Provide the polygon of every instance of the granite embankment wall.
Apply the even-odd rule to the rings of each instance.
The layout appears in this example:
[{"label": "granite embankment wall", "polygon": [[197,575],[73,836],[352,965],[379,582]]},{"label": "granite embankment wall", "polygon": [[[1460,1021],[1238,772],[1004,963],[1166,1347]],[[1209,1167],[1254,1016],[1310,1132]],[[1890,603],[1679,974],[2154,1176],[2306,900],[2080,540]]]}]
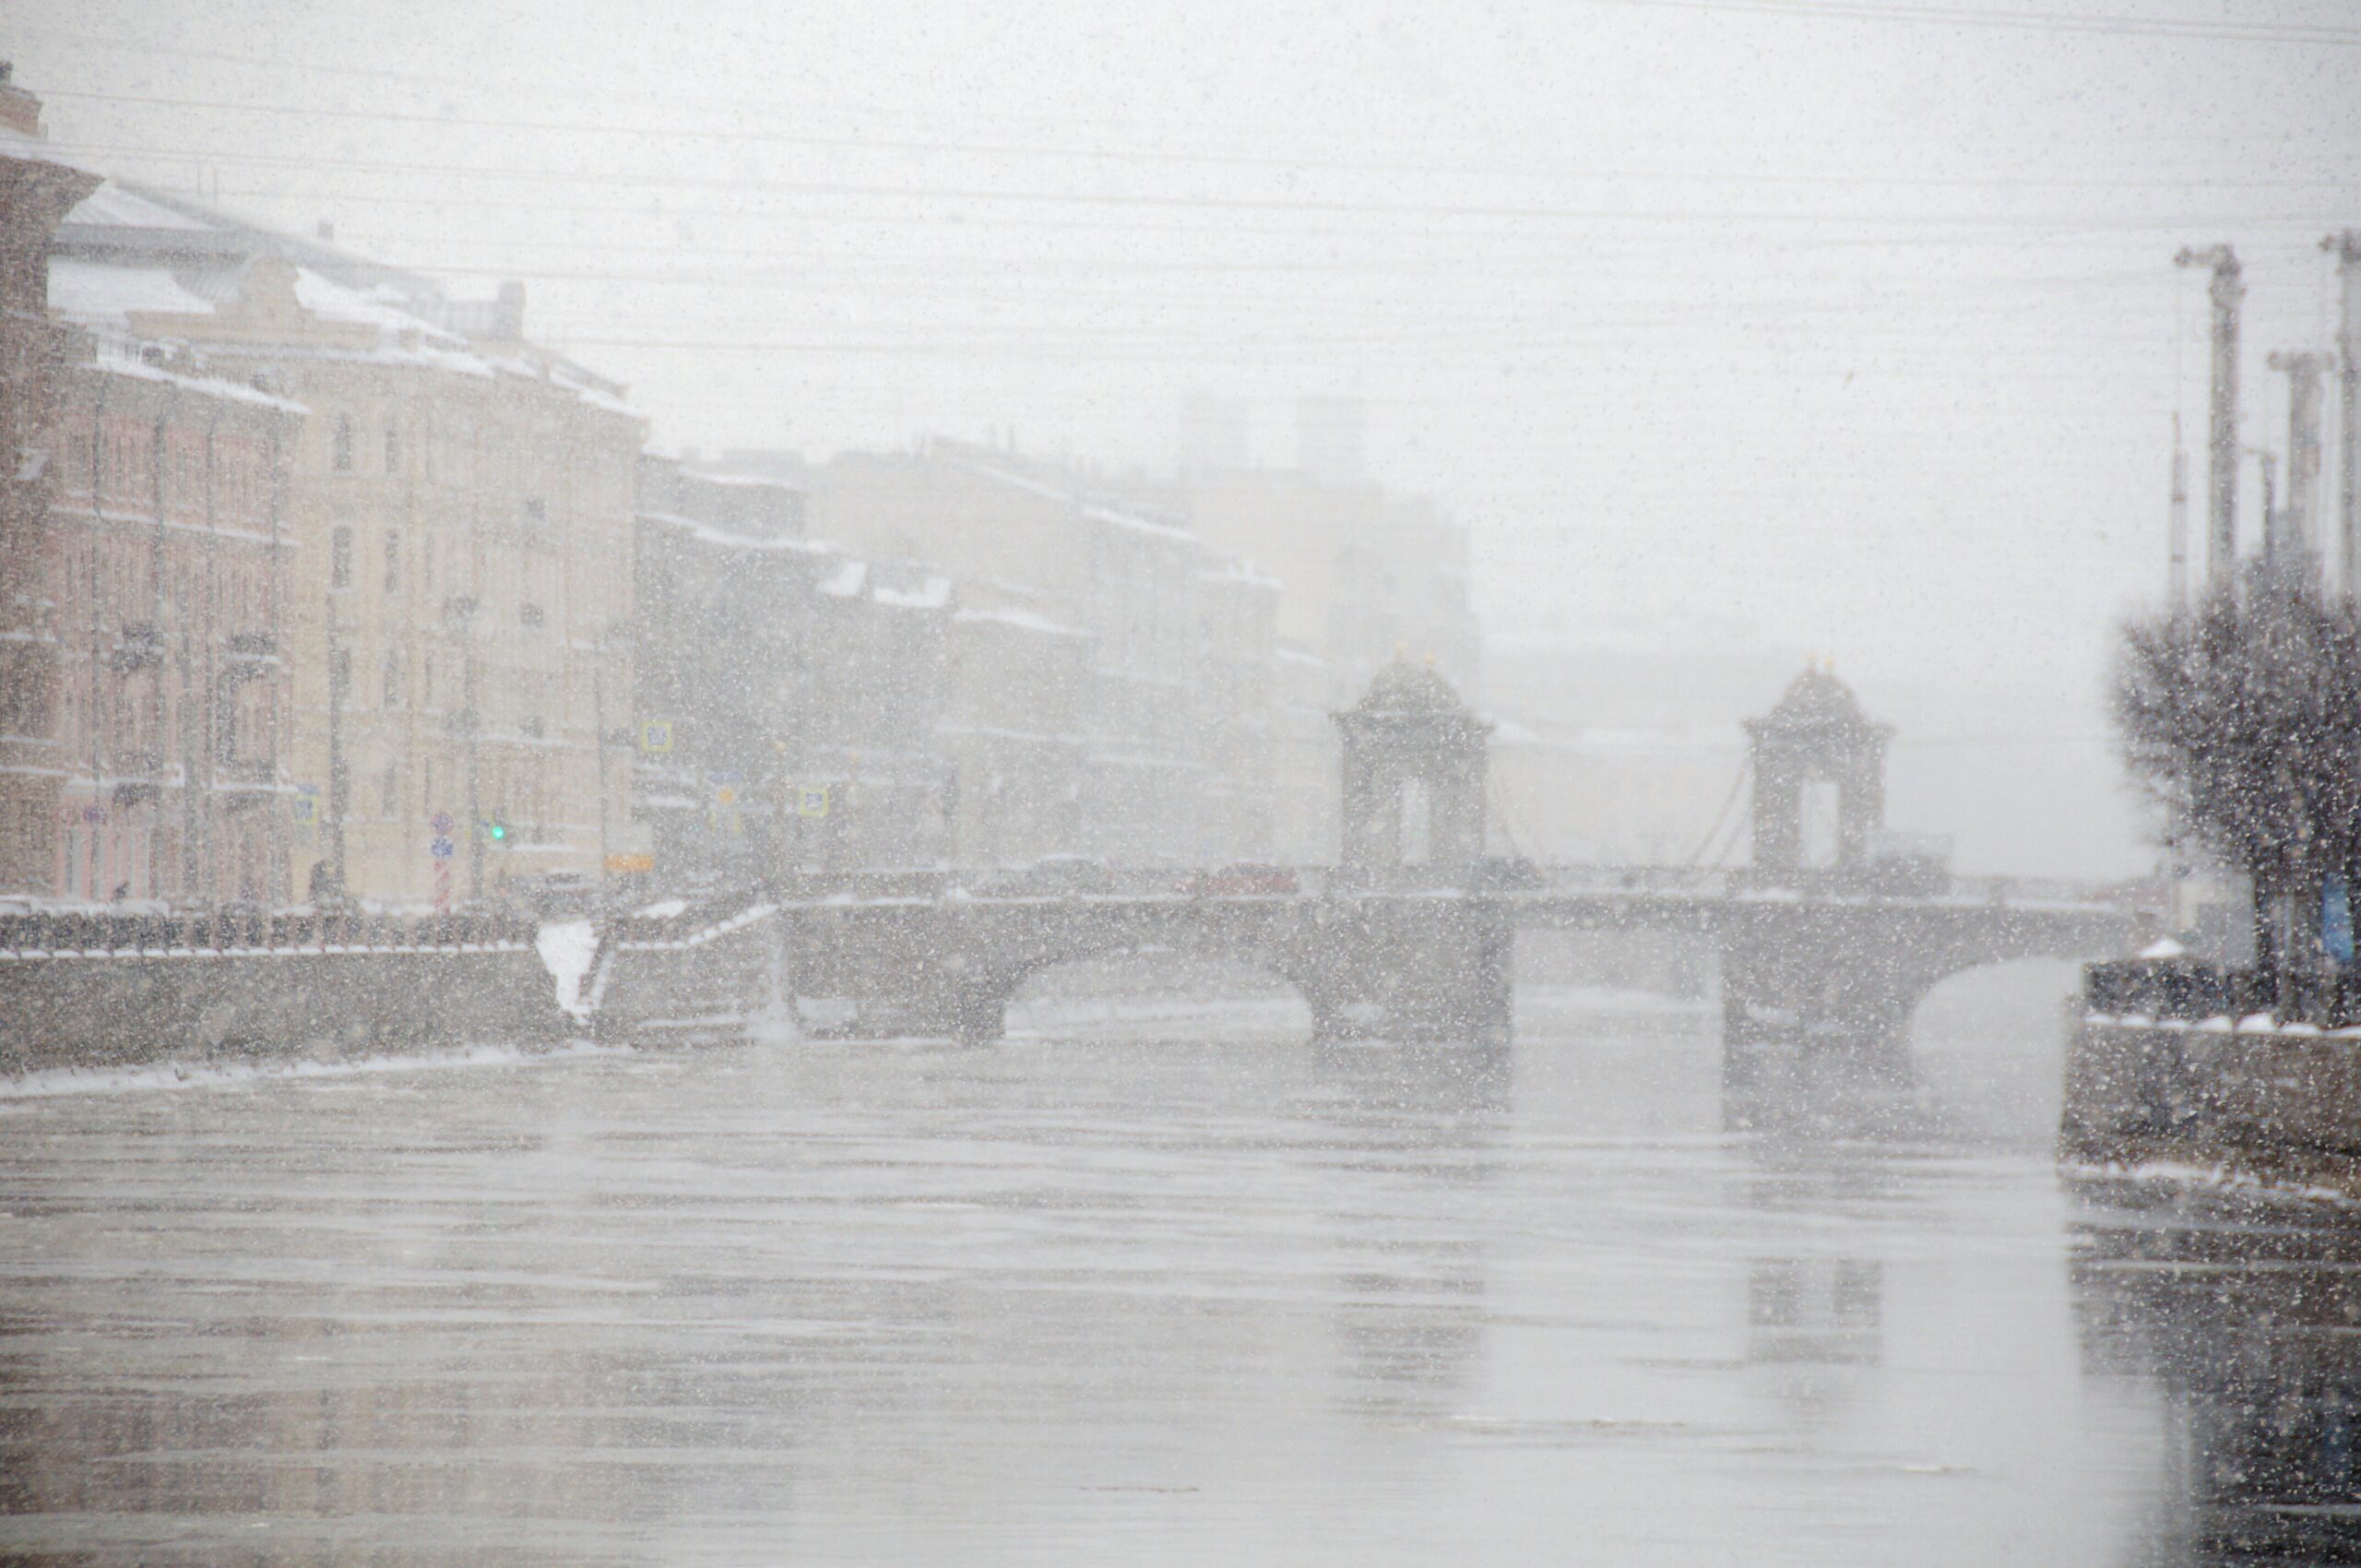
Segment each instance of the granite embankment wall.
[{"label": "granite embankment wall", "polygon": [[271,917],[229,930],[200,921],[87,918],[44,921],[0,917],[0,1074],[191,1058],[392,1053],[457,1045],[542,1045],[581,1036],[616,1043],[734,1039],[793,1023],[793,998],[853,985],[883,1016],[910,987],[919,954],[889,943],[857,977],[791,939],[792,910],[767,904],[735,904],[666,920],[625,919],[596,922],[445,921]]},{"label": "granite embankment wall", "polygon": [[528,941],[435,945],[345,946],[0,952],[0,1072],[221,1054],[358,1053],[486,1042],[539,1044],[582,1031],[559,1007],[549,970]]},{"label": "granite embankment wall", "polygon": [[2069,1043],[2059,1151],[2066,1165],[2087,1171],[2175,1167],[2361,1198],[2361,1028],[2327,1030],[2305,1024],[2277,1025],[2256,1016],[2240,1024],[2225,1017],[2188,1022],[2094,1014],[2083,1018]]}]

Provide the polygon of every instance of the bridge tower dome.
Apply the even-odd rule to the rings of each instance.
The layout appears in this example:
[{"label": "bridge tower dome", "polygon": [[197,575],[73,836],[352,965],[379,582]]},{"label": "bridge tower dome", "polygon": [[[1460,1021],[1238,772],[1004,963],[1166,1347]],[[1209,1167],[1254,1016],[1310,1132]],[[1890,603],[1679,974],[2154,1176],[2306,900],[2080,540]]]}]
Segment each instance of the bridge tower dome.
[{"label": "bridge tower dome", "polygon": [[1774,877],[1859,867],[1867,858],[1870,834],[1883,825],[1885,750],[1893,727],[1869,719],[1849,687],[1826,670],[1810,666],[1792,683],[1769,716],[1748,720],[1752,776],[1752,864],[1756,873]]},{"label": "bridge tower dome", "polygon": [[1433,667],[1399,659],[1377,674],[1357,706],[1331,716],[1341,734],[1342,865],[1348,870],[1376,872],[1419,865],[1445,871],[1465,868],[1480,859],[1485,850],[1488,744],[1492,724],[1476,716]]}]

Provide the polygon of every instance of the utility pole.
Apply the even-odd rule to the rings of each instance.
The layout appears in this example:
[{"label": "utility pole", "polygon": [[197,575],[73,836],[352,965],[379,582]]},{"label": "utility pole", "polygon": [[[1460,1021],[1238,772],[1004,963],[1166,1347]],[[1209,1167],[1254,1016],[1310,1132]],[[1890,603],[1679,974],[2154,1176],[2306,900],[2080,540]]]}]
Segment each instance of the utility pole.
[{"label": "utility pole", "polygon": [[2337,255],[2341,283],[2341,317],[2337,346],[2340,393],[2341,443],[2337,529],[2343,588],[2349,592],[2361,590],[2361,231],[2348,230],[2323,239],[2321,248]]},{"label": "utility pole", "polygon": [[2286,565],[2317,578],[2325,553],[2320,547],[2319,505],[2322,460],[2321,422],[2322,376],[2332,362],[2332,356],[2318,351],[2282,351],[2271,353],[2266,362],[2271,369],[2284,372],[2289,377],[2289,432],[2287,450],[2287,501],[2282,518]]},{"label": "utility pole", "polygon": [[2276,505],[2278,455],[2267,449],[2248,447],[2247,452],[2257,459],[2260,469],[2264,535],[2262,559],[2265,569],[2275,574],[2284,572],[2289,565],[2284,525],[2284,515]]},{"label": "utility pole", "polygon": [[2168,532],[2169,555],[2168,604],[2177,614],[2189,604],[2189,559],[2187,465],[2180,418],[2177,412],[2173,420],[2174,439],[2171,469]]},{"label": "utility pole", "polygon": [[2177,267],[2211,267],[2213,276],[2211,285],[2213,350],[2209,427],[2208,585],[2215,588],[2233,582],[2236,545],[2236,500],[2238,466],[2237,404],[2239,309],[2244,292],[2240,265],[2231,247],[2225,245],[2201,250],[2186,247],[2175,256]]}]

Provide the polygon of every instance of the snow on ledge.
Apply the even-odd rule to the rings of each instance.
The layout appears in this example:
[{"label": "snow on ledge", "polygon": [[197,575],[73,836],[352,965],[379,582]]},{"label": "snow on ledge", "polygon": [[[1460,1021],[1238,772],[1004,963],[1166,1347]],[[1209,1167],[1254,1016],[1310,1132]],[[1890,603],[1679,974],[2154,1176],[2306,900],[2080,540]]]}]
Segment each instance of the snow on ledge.
[{"label": "snow on ledge", "polygon": [[595,926],[590,921],[549,921],[539,926],[535,943],[536,951],[554,981],[556,1003],[569,1015],[579,1017],[587,1015],[582,1000],[582,983],[597,956],[598,942]]}]

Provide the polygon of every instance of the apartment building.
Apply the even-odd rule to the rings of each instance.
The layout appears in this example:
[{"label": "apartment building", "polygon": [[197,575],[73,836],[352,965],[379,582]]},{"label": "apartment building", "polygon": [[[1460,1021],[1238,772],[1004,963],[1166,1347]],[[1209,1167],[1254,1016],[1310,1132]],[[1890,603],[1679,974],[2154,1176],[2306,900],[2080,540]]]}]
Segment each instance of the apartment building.
[{"label": "apartment building", "polygon": [[54,307],[91,328],[187,345],[224,374],[265,386],[310,410],[292,444],[285,518],[285,649],[292,678],[291,838],[298,891],[397,908],[467,902],[561,873],[596,875],[628,824],[632,492],[644,428],[617,386],[524,338],[522,290],[510,285],[492,303],[449,302],[429,284],[311,243],[264,232],[178,196],[110,184],[66,218],[56,232]]},{"label": "apartment building", "polygon": [[934,721],[945,691],[953,606],[947,576],[903,564],[876,564],[805,537],[803,489],[769,474],[649,455],[642,458],[635,551],[638,814],[651,827],[658,880],[741,883],[786,869],[928,865],[947,857],[955,793]]},{"label": "apartment building", "polygon": [[0,74],[0,224],[7,234],[0,346],[7,487],[0,519],[0,896],[74,903],[262,906],[285,900],[289,886],[289,683],[284,637],[288,457],[301,426],[302,406],[226,375],[184,346],[72,326],[49,314],[52,298],[84,287],[72,267],[53,264],[49,249],[56,224],[98,198],[99,177],[51,162],[39,137],[38,106]]},{"label": "apartment building", "polygon": [[1262,852],[1268,845],[1268,749],[1260,711],[1273,678],[1274,585],[1235,553],[1216,549],[1132,490],[1072,467],[947,441],[908,454],[844,456],[813,471],[814,529],[873,557],[928,561],[957,583],[952,697],[940,728],[956,771],[954,854],[961,860],[1006,864],[1057,851],[1082,851],[1134,863],[1195,864]]}]

